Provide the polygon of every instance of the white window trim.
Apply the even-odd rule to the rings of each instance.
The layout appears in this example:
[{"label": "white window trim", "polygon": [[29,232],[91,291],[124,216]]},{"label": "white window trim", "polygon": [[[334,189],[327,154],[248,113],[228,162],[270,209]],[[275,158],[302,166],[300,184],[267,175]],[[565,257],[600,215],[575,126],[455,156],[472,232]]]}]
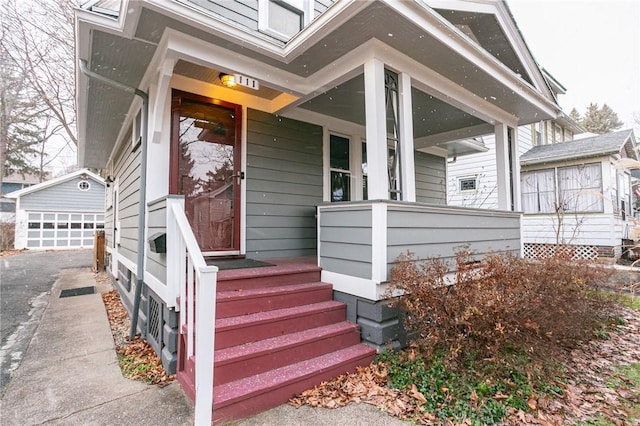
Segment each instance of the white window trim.
[{"label": "white window trim", "polygon": [[[287,42],[292,38],[269,27],[269,5],[272,0],[258,0],[258,30],[272,36],[282,41]],[[303,24],[303,28],[311,22],[313,15],[313,0],[277,0],[276,3],[283,3],[302,13]]]},{"label": "white window trim", "polygon": [[[462,193],[473,193],[477,191],[479,186],[479,176],[477,175],[471,175],[467,176],[464,176],[458,177],[458,183],[457,187],[459,192]],[[473,189],[468,189],[462,190],[461,185],[463,180],[471,180],[473,179],[475,183]]]},{"label": "white window trim", "polygon": [[[77,187],[79,191],[85,192],[89,191],[91,188],[91,184],[89,180],[82,180],[77,183]],[[85,183],[87,184],[86,188],[84,188],[81,186]]]}]

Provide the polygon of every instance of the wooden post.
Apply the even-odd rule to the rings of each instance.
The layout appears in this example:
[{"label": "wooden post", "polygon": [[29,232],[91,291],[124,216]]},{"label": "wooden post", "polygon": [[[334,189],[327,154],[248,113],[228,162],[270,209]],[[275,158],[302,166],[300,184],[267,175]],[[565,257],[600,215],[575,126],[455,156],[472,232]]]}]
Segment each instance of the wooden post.
[{"label": "wooden post", "polygon": [[94,253],[93,270],[97,272],[101,271],[105,269],[105,231],[96,231],[94,235]]}]

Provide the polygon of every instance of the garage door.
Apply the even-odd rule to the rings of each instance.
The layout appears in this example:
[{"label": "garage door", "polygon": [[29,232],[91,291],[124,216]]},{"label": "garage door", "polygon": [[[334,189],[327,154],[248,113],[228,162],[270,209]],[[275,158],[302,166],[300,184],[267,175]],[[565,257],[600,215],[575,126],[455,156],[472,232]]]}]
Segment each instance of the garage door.
[{"label": "garage door", "polygon": [[104,215],[91,213],[77,213],[61,212],[57,213],[49,212],[28,212],[28,219],[27,242],[27,248],[88,248],[93,247],[93,240],[95,231],[104,228]]}]

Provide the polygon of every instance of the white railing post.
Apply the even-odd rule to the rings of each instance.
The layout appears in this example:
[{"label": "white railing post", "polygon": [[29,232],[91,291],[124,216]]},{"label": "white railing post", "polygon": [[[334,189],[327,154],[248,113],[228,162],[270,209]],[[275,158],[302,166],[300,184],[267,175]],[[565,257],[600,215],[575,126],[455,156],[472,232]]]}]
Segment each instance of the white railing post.
[{"label": "white railing post", "polygon": [[179,287],[180,303],[179,302],[180,315],[179,334],[185,333],[184,328],[186,324],[186,361],[195,354],[195,411],[194,422],[196,426],[211,426],[213,411],[213,394],[215,349],[215,321],[217,278],[218,267],[207,265],[184,212],[183,203],[172,203],[168,203],[167,231],[172,233],[167,253],[168,257],[175,257],[172,262],[167,264],[167,276],[177,280],[169,285]]},{"label": "white railing post", "polygon": [[217,274],[218,268],[214,266],[200,268],[197,272],[196,293],[198,297],[196,304],[196,340],[195,369],[196,373],[195,382],[195,426],[210,425],[212,418],[213,386],[214,379],[215,345],[215,326]]}]

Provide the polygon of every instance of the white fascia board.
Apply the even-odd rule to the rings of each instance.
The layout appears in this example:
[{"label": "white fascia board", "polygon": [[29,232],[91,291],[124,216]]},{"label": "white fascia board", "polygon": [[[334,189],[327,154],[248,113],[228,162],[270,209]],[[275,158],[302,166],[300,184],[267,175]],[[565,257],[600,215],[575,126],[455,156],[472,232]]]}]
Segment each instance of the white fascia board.
[{"label": "white fascia board", "polygon": [[423,137],[416,139],[414,143],[416,149],[421,149],[440,145],[446,143],[485,135],[489,134],[493,134],[495,129],[493,125],[487,123],[468,127],[462,129],[449,131]]},{"label": "white fascia board", "polygon": [[520,94],[529,102],[552,117],[556,117],[559,107],[552,101],[544,97],[533,87],[518,77],[505,65],[475,43],[471,42],[447,20],[442,17],[436,12],[420,3],[388,1],[388,6],[409,20],[415,23],[418,27],[423,28],[439,41],[453,51],[468,59],[476,66],[490,75],[497,81],[499,81],[512,91]]},{"label": "white fascia board", "polygon": [[45,189],[73,179],[83,174],[85,174],[101,185],[105,185],[103,178],[87,169],[80,169],[71,173],[52,179],[6,194],[5,197],[10,198],[15,198]]}]

